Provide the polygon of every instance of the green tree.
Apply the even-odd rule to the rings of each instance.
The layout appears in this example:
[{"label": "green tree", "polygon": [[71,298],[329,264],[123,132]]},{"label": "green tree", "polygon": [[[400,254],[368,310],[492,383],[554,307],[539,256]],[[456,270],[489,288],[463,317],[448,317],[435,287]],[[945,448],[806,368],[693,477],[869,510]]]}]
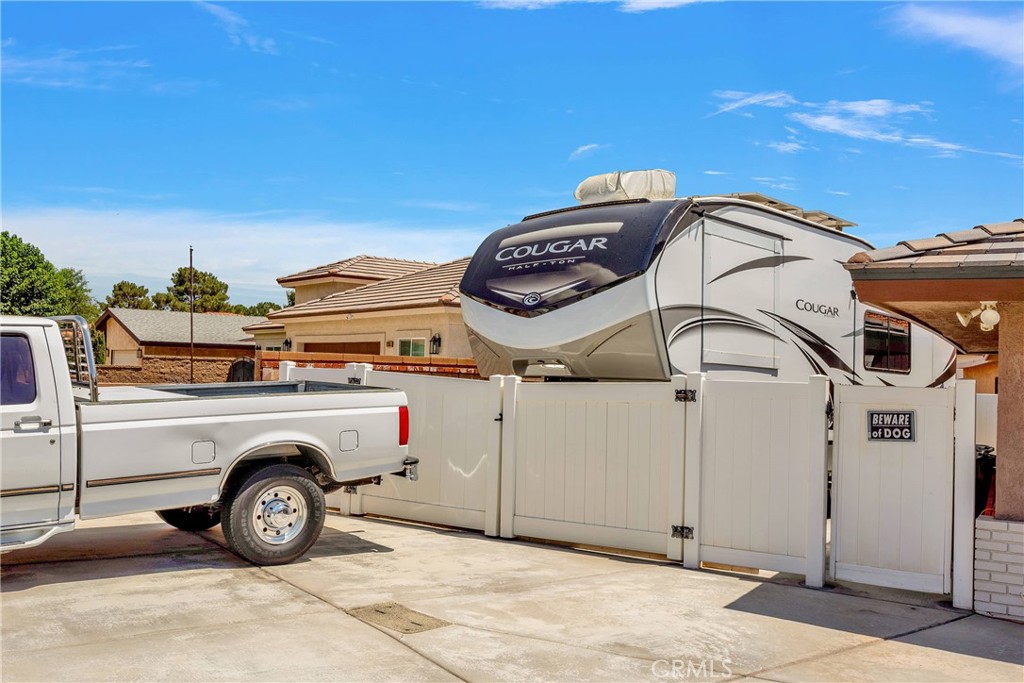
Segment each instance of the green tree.
[{"label": "green tree", "polygon": [[66,276],[62,276],[37,247],[4,230],[0,235],[0,313],[12,315],[23,315],[46,316],[66,314],[67,298],[64,293]]},{"label": "green tree", "polygon": [[105,364],[107,359],[107,348],[105,338],[105,334],[103,331],[93,329],[91,332],[92,344],[95,361],[98,364]]},{"label": "green tree", "polygon": [[154,302],[150,299],[148,288],[130,281],[123,280],[113,285],[111,295],[106,297],[104,308],[111,307],[135,309],[150,310],[154,308]]},{"label": "green tree", "polygon": [[291,307],[295,305],[295,289],[289,289],[286,293],[287,306]]},{"label": "green tree", "polygon": [[264,301],[246,308],[246,315],[255,316],[265,316],[270,312],[282,309],[281,305],[274,302]]},{"label": "green tree", "polygon": [[[203,271],[195,270],[195,312],[227,312],[233,310],[228,301],[228,285],[211,273]],[[171,275],[171,286],[167,288],[167,292],[153,295],[152,300],[155,307],[161,310],[184,311],[190,310],[190,268],[181,267]]]},{"label": "green tree", "polygon": [[80,315],[90,323],[94,322],[99,315],[100,310],[96,302],[92,297],[88,283],[80,270],[69,268],[64,268],[56,272],[62,288],[64,301],[62,306],[63,314]]}]

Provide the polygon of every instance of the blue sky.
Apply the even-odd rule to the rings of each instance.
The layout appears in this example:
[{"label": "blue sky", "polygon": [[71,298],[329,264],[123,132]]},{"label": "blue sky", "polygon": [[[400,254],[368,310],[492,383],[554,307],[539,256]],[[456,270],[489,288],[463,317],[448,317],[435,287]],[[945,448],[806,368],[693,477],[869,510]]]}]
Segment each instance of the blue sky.
[{"label": "blue sky", "polygon": [[196,266],[228,281],[233,303],[285,299],[274,278],[360,253],[441,261],[470,254],[487,234],[530,213],[573,204],[572,191],[588,174],[659,167],[677,173],[677,195],[759,191],[805,208],[824,210],[860,224],[852,231],[878,245],[1024,216],[1024,11],[1020,3],[633,2],[203,3],[2,3],[2,227],[39,246],[56,266],[81,268],[101,300],[116,280],[129,279],[161,292],[194,245]]}]

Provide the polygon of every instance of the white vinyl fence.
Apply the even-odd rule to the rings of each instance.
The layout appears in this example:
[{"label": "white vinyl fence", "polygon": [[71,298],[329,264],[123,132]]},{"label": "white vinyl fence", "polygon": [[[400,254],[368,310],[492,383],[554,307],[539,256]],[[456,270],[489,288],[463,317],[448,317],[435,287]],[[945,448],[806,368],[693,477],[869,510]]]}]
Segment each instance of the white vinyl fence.
[{"label": "white vinyl fence", "polygon": [[[407,392],[411,417],[410,454],[420,459],[418,482],[386,476],[380,485],[360,486],[355,493],[334,493],[329,500],[347,513],[372,514],[481,530],[492,536],[534,538],[660,554],[696,569],[707,562],[803,574],[809,586],[822,586],[825,575],[825,533],[827,482],[827,379],[816,375],[805,382],[710,380],[700,372],[673,377],[671,382],[627,383],[534,383],[507,376],[481,381],[373,371],[368,365],[351,364],[342,370],[306,369],[282,362],[282,379],[319,379],[398,388]],[[840,497],[840,573],[861,560],[847,560],[847,553],[868,541],[860,523],[868,518],[846,509],[851,505],[879,506],[881,502],[850,490]],[[950,474],[943,468],[942,480],[930,486],[922,502],[934,501],[934,514],[949,519]],[[948,578],[927,588],[949,591],[948,541],[938,544],[945,558],[937,573]],[[965,455],[957,485],[967,492],[974,483]],[[973,413],[964,428],[964,449],[973,449]],[[947,397],[943,415],[934,419],[949,422],[952,416]],[[875,486],[890,487],[898,481],[886,475]],[[970,557],[964,555],[962,577],[970,573]],[[883,536],[898,528],[875,524]],[[973,520],[957,511],[965,530]],[[901,494],[894,490],[885,500],[899,501]],[[858,572],[857,579],[871,578],[872,572]]]}]

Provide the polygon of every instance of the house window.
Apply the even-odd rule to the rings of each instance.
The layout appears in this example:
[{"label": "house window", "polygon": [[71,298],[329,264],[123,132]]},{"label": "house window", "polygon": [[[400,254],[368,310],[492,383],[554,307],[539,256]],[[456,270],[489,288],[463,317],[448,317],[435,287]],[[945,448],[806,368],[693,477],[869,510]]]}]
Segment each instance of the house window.
[{"label": "house window", "polygon": [[864,365],[866,369],[887,372],[909,374],[911,367],[910,323],[905,320],[875,312],[867,311],[864,320]]},{"label": "house window", "polygon": [[426,340],[423,338],[412,338],[408,339],[398,339],[399,356],[425,356]]}]

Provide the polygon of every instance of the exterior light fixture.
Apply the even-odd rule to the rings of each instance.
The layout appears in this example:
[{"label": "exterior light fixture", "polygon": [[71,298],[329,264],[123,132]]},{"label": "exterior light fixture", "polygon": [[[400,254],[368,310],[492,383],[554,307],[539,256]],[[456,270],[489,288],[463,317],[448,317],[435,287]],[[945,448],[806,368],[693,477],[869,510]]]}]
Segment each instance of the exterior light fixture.
[{"label": "exterior light fixture", "polygon": [[970,323],[975,317],[979,317],[979,326],[982,332],[991,332],[1000,320],[1000,315],[996,309],[997,302],[993,301],[984,301],[980,303],[980,307],[972,310],[966,313],[957,312],[956,315],[958,320],[963,327],[968,327]]},{"label": "exterior light fixture", "polygon": [[439,333],[435,333],[430,339],[430,355],[436,355],[440,353],[441,345],[441,337]]},{"label": "exterior light fixture", "polygon": [[958,320],[963,327],[967,327],[974,318],[981,314],[982,310],[979,308],[966,313],[957,312],[956,316]]},{"label": "exterior light fixture", "polygon": [[1000,320],[1000,315],[996,309],[996,302],[988,301],[990,302],[981,302],[983,309],[980,314],[980,329],[985,332],[991,332]]}]

